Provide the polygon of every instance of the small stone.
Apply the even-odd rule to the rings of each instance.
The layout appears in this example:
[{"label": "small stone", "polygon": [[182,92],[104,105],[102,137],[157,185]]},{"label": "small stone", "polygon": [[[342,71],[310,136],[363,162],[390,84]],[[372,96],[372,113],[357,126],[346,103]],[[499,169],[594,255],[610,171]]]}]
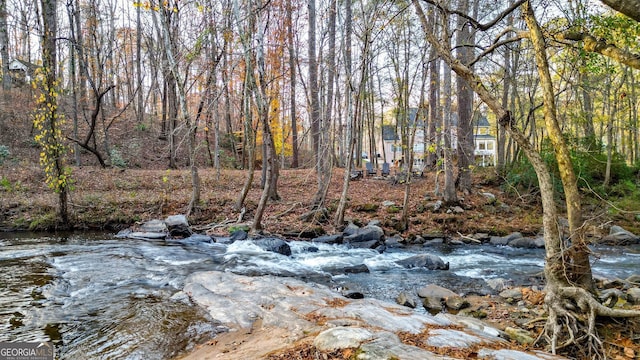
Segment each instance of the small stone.
[{"label": "small stone", "polygon": [[518,328],[510,327],[506,327],[504,331],[509,337],[511,339],[522,345],[527,345],[532,344],[535,340],[528,331]]}]

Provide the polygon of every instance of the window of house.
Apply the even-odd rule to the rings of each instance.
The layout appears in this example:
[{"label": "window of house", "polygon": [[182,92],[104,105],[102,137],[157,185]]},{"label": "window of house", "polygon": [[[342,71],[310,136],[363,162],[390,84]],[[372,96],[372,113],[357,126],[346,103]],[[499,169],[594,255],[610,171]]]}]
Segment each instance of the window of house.
[{"label": "window of house", "polygon": [[478,147],[479,150],[485,150],[486,145],[485,142],[479,142]]},{"label": "window of house", "polygon": [[494,148],[494,143],[495,142],[491,141],[487,143],[487,149],[489,150],[493,150]]}]

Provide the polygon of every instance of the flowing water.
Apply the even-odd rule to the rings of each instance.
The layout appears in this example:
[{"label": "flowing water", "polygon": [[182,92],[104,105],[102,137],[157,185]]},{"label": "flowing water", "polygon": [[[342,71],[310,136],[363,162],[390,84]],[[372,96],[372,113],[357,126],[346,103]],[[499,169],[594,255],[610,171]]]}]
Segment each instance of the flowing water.
[{"label": "flowing water", "polygon": [[[401,291],[413,292],[426,284],[435,283],[461,293],[485,293],[489,291],[484,280],[492,278],[504,278],[523,285],[538,284],[543,265],[543,251],[478,245],[432,248],[396,249],[380,254],[373,250],[353,249],[340,245],[315,244],[307,242],[290,242],[293,254],[289,257],[263,250],[249,241],[237,242],[228,246],[194,239],[176,241],[117,239],[113,235],[84,233],[44,237],[25,234],[0,234],[0,341],[53,341],[60,359],[169,359],[225,329],[199,308],[174,295],[181,290],[186,276],[197,271],[218,270],[253,276],[267,274],[295,277],[336,287],[341,291],[356,291],[368,296],[391,301]],[[602,276],[625,278],[640,270],[640,246],[620,248],[595,248],[599,257],[594,263],[594,272]],[[450,264],[450,271],[402,268],[394,262],[421,252],[437,255]],[[366,264],[371,273],[341,274],[341,268]]]}]

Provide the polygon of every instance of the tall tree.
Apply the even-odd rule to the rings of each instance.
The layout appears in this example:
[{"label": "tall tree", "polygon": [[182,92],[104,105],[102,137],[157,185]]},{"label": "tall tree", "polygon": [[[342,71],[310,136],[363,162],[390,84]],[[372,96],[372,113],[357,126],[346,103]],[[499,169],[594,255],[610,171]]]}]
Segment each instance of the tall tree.
[{"label": "tall tree", "polygon": [[[456,77],[457,112],[458,116],[457,129],[457,164],[458,172],[456,184],[457,189],[466,194],[470,193],[472,184],[472,168],[475,164],[474,153],[473,108],[473,91],[466,83],[464,79],[460,77]],[[456,53],[458,61],[464,64],[469,64],[473,60],[474,38],[470,24],[463,18],[459,16],[457,20]],[[469,0],[460,0],[458,12],[469,13]],[[477,11],[477,4],[480,3],[476,1],[474,9]]]},{"label": "tall tree", "polygon": [[292,160],[291,167],[296,169],[299,165],[298,131],[296,104],[296,54],[294,46],[293,4],[292,0],[287,0],[287,4],[286,8],[287,14],[287,35],[289,74],[290,96],[290,119],[292,131]]},{"label": "tall tree", "polygon": [[[577,236],[579,229],[572,228],[571,243],[563,238],[558,225],[557,212],[549,169],[540,155],[520,130],[514,127],[512,115],[488,89],[481,78],[468,67],[453,58],[450,53],[433,34],[425,31],[425,36],[429,43],[437,48],[440,55],[458,75],[466,79],[468,83],[495,114],[499,122],[523,150],[533,166],[538,177],[543,207],[543,224],[546,254],[545,265],[546,288],[545,305],[549,313],[544,334],[554,354],[560,344],[579,346],[585,351],[585,356],[597,356],[600,349],[594,328],[596,316],[625,317],[640,316],[640,312],[608,308],[598,302],[590,292],[592,285],[590,268],[583,262],[589,251],[583,245],[583,239]],[[544,83],[545,112],[546,127],[556,127],[550,79],[544,44],[544,38],[528,1],[524,2],[523,13],[529,29],[528,34],[534,47],[538,71]],[[564,150],[557,148],[565,146],[560,139],[555,138],[556,156],[563,178],[563,187],[570,192],[565,199],[566,208],[571,208],[570,227],[580,210],[580,203],[573,196],[573,192],[577,192],[577,183],[564,181],[571,176],[571,158],[564,159]],[[420,20],[427,29],[426,19],[418,0],[412,0],[420,16]],[[496,22],[505,16],[503,11]],[[551,129],[555,136],[556,129]]]},{"label": "tall tree", "polygon": [[62,128],[64,121],[64,116],[59,112],[58,103],[59,84],[56,73],[57,65],[57,49],[56,45],[57,31],[57,0],[41,0],[42,10],[42,82],[41,95],[38,99],[39,110],[34,119],[34,128],[39,131],[35,138],[42,148],[40,158],[41,164],[44,169],[48,186],[58,194],[58,214],[61,227],[70,227],[68,204],[69,190],[71,183],[70,171],[64,161],[65,147],[63,143]]},{"label": "tall tree", "polygon": [[2,77],[2,88],[7,92],[11,87],[11,78],[9,74],[9,54],[8,50],[9,46],[9,38],[7,22],[7,16],[8,16],[6,0],[0,0],[0,60],[2,63],[2,71],[0,74]]}]

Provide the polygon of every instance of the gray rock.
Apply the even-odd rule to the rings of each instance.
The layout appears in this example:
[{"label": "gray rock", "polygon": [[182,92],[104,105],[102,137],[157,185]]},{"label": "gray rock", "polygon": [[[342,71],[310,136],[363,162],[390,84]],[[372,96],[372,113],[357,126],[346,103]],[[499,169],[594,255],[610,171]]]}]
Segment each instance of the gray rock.
[{"label": "gray rock", "polygon": [[456,206],[451,209],[455,214],[460,214],[464,213],[464,209],[463,208],[459,206]]},{"label": "gray rock", "polygon": [[443,201],[439,200],[434,203],[430,205],[431,208],[433,212],[437,212],[441,210],[443,205],[444,205]]},{"label": "gray rock", "polygon": [[347,244],[349,244],[351,248],[374,249],[377,249],[380,244],[381,244],[380,241],[376,240],[371,240],[369,241],[351,242]]},{"label": "gray rock", "polygon": [[314,346],[321,351],[329,351],[350,348],[358,348],[363,343],[373,338],[374,334],[371,332],[365,329],[354,327],[338,327],[325,330],[318,334],[314,340]]},{"label": "gray rock", "polygon": [[379,227],[381,225],[381,221],[379,220],[375,219],[370,221],[369,221],[367,225],[368,226],[377,226]]},{"label": "gray rock", "polygon": [[445,263],[441,258],[435,255],[427,254],[418,254],[402,260],[397,260],[396,263],[406,268],[424,267],[431,270],[449,270],[449,263]]},{"label": "gray rock", "polygon": [[412,308],[416,308],[416,301],[409,295],[404,292],[401,292],[396,298],[396,302],[400,305]]},{"label": "gray rock", "polygon": [[366,273],[370,273],[370,271],[368,267],[364,264],[358,264],[360,265],[345,266],[342,273],[347,274]]},{"label": "gray rock", "polygon": [[216,243],[228,245],[233,243],[236,241],[231,237],[213,237],[213,241]]},{"label": "gray rock", "polygon": [[388,201],[382,201],[382,206],[387,207],[394,206],[395,204],[395,202],[391,201],[386,200]]},{"label": "gray rock", "polygon": [[639,243],[640,237],[626,230],[619,226],[614,225],[610,229],[609,235],[602,238],[599,243],[606,245],[623,246],[627,245],[631,245]]},{"label": "gray rock", "polygon": [[288,256],[292,254],[290,246],[283,240],[278,238],[261,238],[263,239],[258,239],[252,240],[255,244],[264,250],[277,253]]},{"label": "gray rock", "polygon": [[312,238],[312,242],[328,244],[342,244],[343,240],[343,235],[341,234],[336,234],[334,235],[328,235],[317,237],[313,239]]},{"label": "gray rock", "polygon": [[356,225],[350,222],[345,228],[343,231],[343,235],[345,236],[349,236],[356,233],[360,228]]},{"label": "gray rock", "polygon": [[640,304],[640,288],[636,287],[627,290],[627,301],[628,301],[633,304]]},{"label": "gray rock", "polygon": [[510,339],[511,339],[522,345],[527,345],[532,344],[535,340],[528,331],[524,330],[525,329],[510,327],[506,327],[504,331]]},{"label": "gray rock", "polygon": [[470,237],[484,243],[489,241],[491,237],[489,234],[485,233],[475,233]]},{"label": "gray rock", "polygon": [[248,237],[248,233],[244,230],[235,230],[237,231],[233,231],[230,235],[230,238],[231,242],[246,240]]},{"label": "gray rock", "polygon": [[445,311],[445,305],[442,299],[437,297],[427,297],[422,299],[422,303],[424,308],[428,311],[433,314]]},{"label": "gray rock", "polygon": [[388,248],[399,248],[403,246],[402,243],[404,239],[403,239],[398,235],[394,235],[396,236],[386,238],[384,242],[384,245]]},{"label": "gray rock", "polygon": [[470,303],[467,300],[460,296],[455,296],[451,297],[447,297],[445,300],[445,305],[450,309],[455,310],[459,310],[470,307]]},{"label": "gray rock", "polygon": [[432,297],[436,297],[442,299],[449,297],[459,296],[458,294],[450,290],[440,286],[433,284],[429,284],[419,289],[417,293],[419,297],[423,298]]},{"label": "gray rock", "polygon": [[344,236],[343,241],[346,243],[352,243],[374,241],[381,241],[384,235],[383,229],[378,226],[374,225],[369,225],[358,229],[353,233],[349,235]]},{"label": "gray rock", "polygon": [[500,292],[504,290],[509,286],[510,282],[507,280],[503,278],[492,278],[490,279],[485,280],[485,281],[490,288],[496,291]]},{"label": "gray rock", "polygon": [[180,214],[178,215],[173,215],[169,216],[165,219],[165,223],[166,225],[169,229],[172,227],[178,226],[182,226],[189,227],[189,224],[185,215]]},{"label": "gray rock", "polygon": [[423,246],[425,247],[442,245],[444,243],[444,239],[442,238],[436,238],[424,242]]},{"label": "gray rock", "polygon": [[481,192],[480,194],[485,197],[488,201],[489,203],[493,203],[496,201],[496,197],[493,193],[487,192]]},{"label": "gray rock", "polygon": [[165,239],[167,236],[167,234],[163,232],[145,232],[140,231],[136,232],[132,232],[127,235],[128,238],[135,239]]},{"label": "gray rock", "polygon": [[167,232],[168,230],[166,225],[163,221],[155,219],[146,222],[140,226],[139,231],[142,232],[147,232],[156,233]]},{"label": "gray rock", "polygon": [[453,239],[448,242],[449,245],[458,246],[466,245],[467,244],[463,241],[459,239]]},{"label": "gray rock", "polygon": [[508,300],[510,299],[516,301],[522,300],[522,288],[517,287],[515,288],[504,290],[498,294],[498,295],[504,299]]},{"label": "gray rock", "polygon": [[509,241],[508,237],[504,237],[492,236],[489,241],[490,244],[498,246],[501,245],[505,246],[509,243],[510,239]]},{"label": "gray rock", "polygon": [[537,238],[535,239],[526,237],[522,237],[514,240],[509,241],[508,244],[509,246],[519,248],[544,248],[544,239],[542,238]]}]

